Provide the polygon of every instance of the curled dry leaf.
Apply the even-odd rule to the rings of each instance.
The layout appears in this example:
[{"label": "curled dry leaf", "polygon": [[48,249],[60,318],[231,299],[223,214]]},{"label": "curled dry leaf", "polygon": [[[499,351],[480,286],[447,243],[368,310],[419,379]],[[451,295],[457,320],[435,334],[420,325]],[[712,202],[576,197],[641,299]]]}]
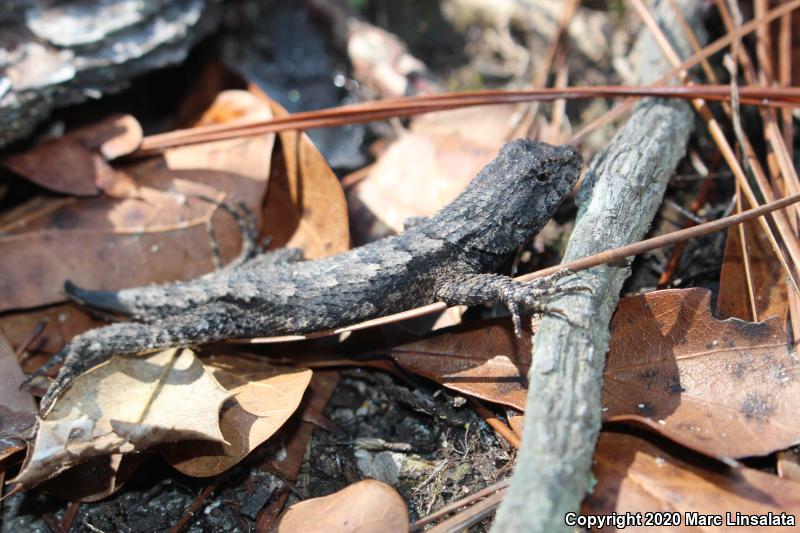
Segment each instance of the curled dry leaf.
[{"label": "curled dry leaf", "polygon": [[[740,457],[767,454],[798,443],[800,438],[794,407],[800,400],[800,364],[790,353],[778,319],[772,319],[762,323],[744,322],[738,319],[718,320],[710,312],[710,292],[701,289],[659,291],[622,300],[611,324],[611,339],[606,368],[603,401],[605,420],[640,423],[684,445],[712,456]],[[455,390],[524,410],[531,349],[529,334],[516,340],[508,320],[493,320],[458,326],[436,336],[392,349],[392,355],[399,364]]]},{"label": "curled dry leaf", "polygon": [[79,196],[90,196],[98,193],[100,188],[112,187],[117,178],[114,170],[107,161],[130,153],[137,149],[142,140],[142,130],[135,118],[129,115],[116,115],[91,125],[77,129],[61,137],[45,141],[24,152],[6,157],[0,163],[22,176],[41,186],[54,191]]},{"label": "curled dry leaf", "polygon": [[203,366],[189,349],[163,351],[149,357],[115,357],[78,377],[48,415],[39,424],[35,439],[20,473],[14,481],[28,488],[92,457],[139,451],[158,443],[192,439],[223,441],[218,422],[221,405],[231,396]]},{"label": "curled dry leaf", "polygon": [[34,399],[30,393],[19,388],[24,381],[25,377],[17,361],[14,351],[4,335],[0,332],[0,459],[24,448],[24,439],[26,439],[35,421],[36,407]]},{"label": "curled dry leaf", "polygon": [[262,361],[231,356],[215,356],[204,361],[207,367],[223,387],[229,390],[232,396],[223,407],[219,424],[225,442],[176,443],[162,450],[169,463],[182,473],[197,477],[214,476],[226,470],[237,463],[274,434],[298,408],[311,378],[311,369],[279,368]]},{"label": "curled dry leaf", "polygon": [[285,478],[291,480],[296,480],[301,467],[303,459],[314,430],[316,426],[309,422],[304,421],[307,417],[321,414],[331,397],[339,381],[339,372],[331,370],[315,371],[309,385],[309,393],[301,409],[301,416],[299,422],[290,434],[284,444],[286,454],[279,454],[271,461],[271,465]]},{"label": "curled dry leaf", "polygon": [[[682,522],[676,527],[656,527],[658,531],[676,532],[695,531],[730,531],[725,527],[705,527],[689,528],[686,523],[687,513],[725,516],[728,512],[733,518],[737,512],[742,514],[779,515],[786,512],[797,516],[800,511],[800,484],[760,471],[742,467],[711,470],[702,468],[667,453],[644,440],[630,435],[604,432],[600,436],[594,459],[594,473],[597,483],[589,497],[584,501],[582,512],[589,515],[632,512],[678,512]],[[625,531],[639,532],[654,531],[653,527],[633,526],[625,527]],[[757,527],[758,531],[789,531],[786,527]],[[744,530],[749,528],[732,528]]]},{"label": "curled dry leaf", "polygon": [[370,533],[401,532],[409,530],[408,513],[403,500],[394,488],[384,483],[374,480],[364,480],[349,486],[331,495],[307,500],[293,505],[283,513],[278,526],[278,532],[283,533],[305,532],[348,533]]},{"label": "curled dry leaf", "polygon": [[[349,249],[349,229],[347,203],[340,182],[319,151],[305,133],[288,131],[280,133],[280,150],[274,154],[274,161],[264,213],[265,221],[263,234],[271,239],[270,248],[295,247],[303,250],[306,258],[312,259],[337,254]],[[283,116],[288,113],[256,87],[251,85],[250,90],[269,105],[275,116]]]},{"label": "curled dry leaf", "polygon": [[[200,196],[244,202],[255,214],[260,211],[267,185],[274,135],[265,135],[170,149],[160,158],[154,158],[129,165],[123,169],[137,180],[136,196],[115,200],[105,197],[37,202],[36,209],[23,210],[26,219],[5,226],[6,233],[0,240],[0,310],[38,306],[63,301],[63,283],[66,278],[91,289],[115,289],[197,277],[214,269],[214,240],[224,263],[234,257],[239,249],[240,230],[232,218],[216,206],[196,198]],[[268,107],[262,104],[256,118],[271,117]],[[239,90],[240,97],[255,101],[252,95]]]}]

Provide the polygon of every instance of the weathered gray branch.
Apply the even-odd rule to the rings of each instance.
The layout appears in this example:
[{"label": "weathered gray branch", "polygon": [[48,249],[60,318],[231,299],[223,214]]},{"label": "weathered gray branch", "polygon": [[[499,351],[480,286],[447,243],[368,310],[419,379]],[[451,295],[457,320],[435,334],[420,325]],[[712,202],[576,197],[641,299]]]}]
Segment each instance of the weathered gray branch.
[{"label": "weathered gray branch", "polygon": [[124,88],[132,77],[157,68],[178,63],[184,59],[195,42],[209,33],[222,18],[218,0],[154,0],[146,2],[126,2],[119,0],[71,0],[57,3],[45,0],[14,0],[0,4],[0,125],[0,147],[26,136],[57,107],[76,103]]},{"label": "weathered gray branch", "polygon": [[[592,457],[601,422],[601,386],[609,335],[609,322],[618,302],[620,290],[631,269],[625,266],[601,266],[580,273],[581,280],[593,288],[594,295],[564,294],[553,303],[567,312],[572,322],[586,326],[576,327],[556,317],[545,317],[536,336],[526,409],[523,439],[511,488],[497,515],[493,532],[539,532],[570,531],[563,520],[567,512],[578,512],[583,498],[592,486]],[[685,152],[694,117],[687,103],[674,101],[647,100],[640,103],[606,148],[591,163],[578,197],[578,219],[564,258],[568,261],[643,239],[659,207],[668,181]],[[652,80],[670,67],[646,30],[639,38],[641,79],[645,82]],[[688,47],[667,1],[656,9],[660,25],[672,37],[673,45],[685,54]],[[699,15],[699,3],[687,1],[683,3],[685,17],[693,22]]]}]

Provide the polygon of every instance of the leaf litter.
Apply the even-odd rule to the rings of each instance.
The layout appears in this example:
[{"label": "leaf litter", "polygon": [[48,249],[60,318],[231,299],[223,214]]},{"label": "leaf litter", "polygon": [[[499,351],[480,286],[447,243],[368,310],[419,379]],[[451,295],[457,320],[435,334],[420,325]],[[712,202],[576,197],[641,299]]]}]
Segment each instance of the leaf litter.
[{"label": "leaf litter", "polygon": [[[604,420],[637,423],[686,446],[715,457],[742,457],[768,454],[800,442],[800,431],[794,422],[794,407],[800,399],[800,364],[790,353],[779,321],[773,318],[761,323],[750,323],[735,319],[721,321],[710,315],[710,294],[701,288],[659,291],[622,299],[612,321],[603,392]],[[525,407],[531,348],[530,334],[515,338],[508,319],[495,319],[456,327],[429,338],[392,348],[392,356],[402,367],[430,378],[449,388],[522,411]]]},{"label": "leaf litter", "polygon": [[[624,301],[632,308],[628,326],[621,325],[612,338],[605,403],[607,419],[642,424],[679,443],[707,454],[725,457],[768,453],[798,440],[788,421],[786,405],[793,399],[796,371],[782,350],[780,325],[774,320],[762,323],[722,322],[710,316],[708,294],[686,292],[678,296],[664,292]],[[520,408],[524,406],[525,377],[530,362],[518,357],[531,352],[514,338],[508,339],[508,327],[501,320],[465,326],[462,330],[447,330],[442,335],[395,349],[395,356],[405,357],[408,368],[443,382],[451,388],[500,403]],[[696,476],[712,481],[714,489],[724,489],[732,493],[720,495],[703,487],[710,495],[702,504],[710,509],[739,505],[738,495],[751,500],[753,487],[771,495],[794,490],[793,485],[774,483],[775,477],[744,468],[729,472],[730,476],[713,476],[676,457],[665,455],[648,442],[625,435],[604,433],[596,457],[599,466],[596,471],[604,497],[596,508],[606,508],[616,500],[618,510],[626,510],[637,501],[644,509],[679,508],[684,502],[674,502],[674,493],[661,491],[666,484],[656,468],[663,468],[666,460],[682,481],[679,490],[691,483],[701,488]],[[314,210],[323,204],[317,200],[308,204],[304,194],[317,188],[333,187],[337,179],[328,168],[322,185],[313,182],[314,167],[327,168],[319,154],[305,147],[305,137],[299,143],[296,138],[285,142],[288,147],[276,152],[278,164],[266,165],[274,173],[268,185],[267,202],[282,195],[284,199],[264,211],[263,203],[256,209],[267,221],[262,235],[270,234],[269,225],[279,229],[272,245],[290,243],[305,248],[307,257],[319,257],[347,249],[346,212],[337,208],[342,203],[336,200],[332,211]],[[295,370],[282,374],[275,370],[252,371],[238,387],[233,385],[243,374],[229,383],[244,396],[228,399],[222,414],[222,433],[227,439],[219,453],[196,457],[179,465],[207,463],[196,467],[195,475],[215,475],[227,468],[219,466],[227,461],[234,464],[272,433],[297,407],[311,371]],[[65,139],[62,147],[52,147],[53,168],[57,168],[61,150],[77,161],[72,167],[84,170],[81,181],[69,176],[60,177],[63,183],[39,183],[54,190],[60,187],[72,188],[69,194],[84,195],[102,192],[108,197],[131,199],[150,193],[130,170],[135,164],[121,170],[107,161],[130,150],[131,139],[106,144]],[[246,417],[245,389],[258,390],[256,375],[265,381],[276,378],[282,383],[276,388],[282,393],[289,391],[285,404],[276,409],[260,407],[265,398],[254,396],[249,406],[263,418]],[[44,207],[46,212],[58,212],[61,220],[54,221],[46,215],[28,216],[29,228],[44,230],[54,227],[69,230],[70,217],[83,210],[68,211],[71,203],[55,202]],[[228,171],[225,163],[216,168],[214,157],[201,151],[199,156],[188,151],[171,159],[177,169]],[[135,456],[116,454],[102,458],[108,464],[84,465],[93,468],[106,467],[114,472],[106,489],[100,488],[93,495],[109,494],[117,482],[115,477],[124,460]],[[639,325],[653,337],[661,334],[661,343],[652,351],[633,350],[632,332]],[[56,350],[71,331],[51,332],[50,323],[37,348],[44,352]],[[230,106],[230,110],[204,117],[205,124],[224,123],[237,117],[238,102]],[[249,161],[256,151],[234,143],[224,148]],[[24,326],[4,321],[17,313],[2,316],[4,328],[11,327],[13,339],[23,339]],[[232,232],[223,239],[223,256],[230,257],[238,245]],[[19,314],[28,330],[43,311],[37,309]],[[771,292],[765,309],[776,309],[783,315],[778,289]],[[225,371],[216,368],[212,362],[228,356],[209,358],[210,371],[221,381],[225,382]],[[444,369],[432,369],[429,360],[433,354],[445,358]],[[325,221],[333,213],[337,221],[337,232],[326,233]],[[448,157],[445,141],[434,156],[437,164]],[[721,294],[729,298],[743,294],[722,283]],[[652,484],[637,492],[631,485],[647,476]],[[791,497],[774,498],[788,508],[798,507]],[[283,165],[285,178],[284,184],[275,179],[276,167]],[[251,362],[238,362],[232,357],[229,368],[243,369]],[[348,501],[342,493],[330,498],[341,507]],[[743,308],[739,300],[727,307],[738,310],[727,314],[736,315]],[[308,157],[316,160],[304,171],[297,171]],[[730,391],[730,402],[720,401],[720,390]],[[203,224],[219,218],[218,213],[206,213]],[[627,386],[624,400],[610,395]],[[763,512],[774,507],[753,505],[751,512]],[[411,154],[419,153],[420,143],[409,142]],[[239,411],[226,427],[225,413]],[[779,394],[770,397],[769,383],[781,390]],[[408,160],[399,149],[394,164]],[[402,218],[392,213],[393,225],[399,227]],[[245,170],[257,172],[263,168],[257,163]],[[519,424],[521,417],[508,418],[513,427]],[[40,301],[51,304],[55,301],[44,295]],[[707,354],[698,349],[705,339]],[[269,428],[254,430],[260,421]],[[13,310],[27,305],[17,303],[8,308]],[[734,379],[741,379],[740,389],[735,389]],[[217,187],[211,177],[204,185]],[[420,206],[408,205],[400,208],[412,210]],[[480,327],[486,328],[483,337],[477,334]],[[392,208],[391,202],[386,202],[381,209]],[[435,142],[423,136],[423,144]],[[247,422],[236,426],[234,418]],[[658,495],[650,501],[643,501],[654,493]],[[738,438],[746,432],[752,433],[748,438]],[[453,153],[464,156],[457,146]],[[704,328],[714,334],[701,335]],[[144,165],[147,171],[160,169]],[[722,337],[727,342],[718,349]],[[354,507],[363,507],[361,500]],[[90,171],[92,165],[100,170]]]},{"label": "leaf litter", "polygon": [[[15,481],[28,488],[78,463],[82,464],[46,484],[54,488],[68,481],[100,476],[100,481],[70,495],[90,501],[116,491],[138,462],[130,453],[148,450],[158,443],[189,439],[195,442],[160,447],[178,470],[197,476],[213,476],[230,468],[277,431],[298,407],[311,377],[311,370],[275,368],[264,362],[233,356],[212,356],[205,371],[198,360],[188,367],[211,377],[177,387],[197,411],[182,420],[182,413],[161,404],[159,398],[173,389],[161,387],[151,396],[150,407],[166,415],[164,420],[139,419],[120,408],[137,406],[127,397],[146,398],[146,387],[153,379],[146,371],[158,368],[154,356],[148,359],[114,358],[113,365],[126,364],[134,367],[99,367],[84,375],[57,404],[57,408],[42,421],[25,465]],[[71,221],[56,238],[44,240],[39,246],[48,255],[65,251],[52,249],[62,240],[70,241],[66,232],[85,226],[90,234],[100,233],[108,226],[110,239],[127,223],[140,248],[142,237],[150,232],[185,242],[187,228],[203,228],[184,250],[195,247],[201,236],[208,241],[207,226],[218,213],[205,202],[191,202],[192,195],[243,199],[253,212],[260,213],[270,174],[286,176],[294,191],[307,187],[327,194],[297,196],[295,231],[287,234],[292,244],[304,246],[308,255],[326,255],[348,248],[346,207],[339,183],[306,136],[293,133],[283,140],[284,151],[295,157],[276,171],[270,164],[274,135],[214,142],[167,150],[162,157],[124,165],[127,173],[137,179],[135,195],[121,199],[100,198],[45,203],[40,207],[27,209],[25,223],[9,218],[10,234],[28,237],[65,225],[59,221]],[[1,325],[19,342],[41,323],[46,326],[30,350],[42,355],[57,352],[71,337],[99,323],[72,306],[52,306],[45,309],[4,314]],[[254,96],[246,91],[227,91],[220,94],[198,123],[210,124],[269,117],[271,102],[265,95]],[[192,267],[183,258],[174,274],[144,270],[142,283],[186,276]],[[223,258],[235,254],[239,230],[216,232]],[[8,309],[46,303],[56,298],[43,295],[29,302],[9,302]],[[112,255],[106,259],[126,259],[117,242],[105,246]],[[88,272],[95,288],[107,263],[98,262],[96,272]],[[125,279],[124,271],[112,270],[108,282]],[[185,220],[187,208],[200,216]],[[113,153],[114,144],[103,145],[107,154]],[[217,384],[216,378],[232,388],[230,392]],[[174,245],[172,241],[158,243],[158,248]],[[220,400],[230,397],[220,414]],[[178,361],[183,364],[188,352],[182,351]],[[27,297],[38,297],[29,285]],[[331,203],[337,189],[341,201]],[[290,226],[285,219],[276,221],[283,227]]]}]

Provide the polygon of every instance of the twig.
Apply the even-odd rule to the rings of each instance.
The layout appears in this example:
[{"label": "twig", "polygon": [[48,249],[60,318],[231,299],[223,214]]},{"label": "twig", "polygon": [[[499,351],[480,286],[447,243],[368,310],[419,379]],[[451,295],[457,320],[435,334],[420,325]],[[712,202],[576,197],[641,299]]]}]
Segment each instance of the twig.
[{"label": "twig", "polygon": [[469,495],[438,510],[413,523],[409,526],[409,530],[413,532],[421,529],[425,526],[445,516],[471,504],[475,501],[497,492],[507,487],[510,483],[510,479],[506,479]]},{"label": "twig", "polygon": [[519,437],[505,424],[480,402],[474,398],[470,398],[473,408],[478,415],[482,417],[487,424],[491,427],[515,448],[519,449],[521,444]]},{"label": "twig", "polygon": [[[144,138],[139,149],[128,157],[140,157],[154,154],[166,148],[289,130],[302,130],[376,121],[394,117],[405,117],[451,109],[487,105],[565,99],[635,96],[641,97],[654,96],[684,99],[701,98],[724,101],[730,98],[728,85],[696,85],[692,86],[580,86],[523,90],[488,90],[459,93],[449,93],[392,99],[341,106],[313,111],[295,113],[266,120],[243,123],[230,123],[197,127],[148,136]],[[741,103],[752,105],[776,107],[795,107],[800,105],[800,88],[790,87],[748,87],[741,90]]]},{"label": "twig", "polygon": [[215,478],[197,497],[185,510],[183,514],[173,527],[169,529],[169,533],[178,533],[186,527],[192,519],[197,511],[204,505],[206,500],[210,496],[220,483],[224,476],[220,475]]},{"label": "twig", "polygon": [[427,533],[457,533],[465,531],[471,526],[477,523],[485,518],[495,510],[506,495],[508,489],[501,489],[462,512],[429,529]]},{"label": "twig", "polygon": [[[618,301],[621,287],[630,272],[629,266],[599,266],[578,274],[594,291],[594,295],[562,294],[552,302],[568,315],[570,322],[549,316],[543,317],[536,338],[529,377],[529,393],[526,405],[523,439],[511,487],[497,515],[492,532],[540,532],[572,531],[563,520],[567,512],[577,512],[584,496],[591,486],[592,457],[601,422],[601,397],[602,377],[609,336],[609,321]],[[564,258],[566,263],[604,249],[642,239],[659,207],[669,179],[685,151],[694,120],[692,111],[685,103],[648,100],[639,104],[628,121],[618,132],[604,151],[593,160],[578,194],[579,215]],[[670,68],[647,32],[640,36],[642,54],[640,72],[649,79]],[[668,5],[664,2],[658,9],[666,27],[676,27]],[[699,3],[687,10],[687,20],[694,21],[699,14]]]}]

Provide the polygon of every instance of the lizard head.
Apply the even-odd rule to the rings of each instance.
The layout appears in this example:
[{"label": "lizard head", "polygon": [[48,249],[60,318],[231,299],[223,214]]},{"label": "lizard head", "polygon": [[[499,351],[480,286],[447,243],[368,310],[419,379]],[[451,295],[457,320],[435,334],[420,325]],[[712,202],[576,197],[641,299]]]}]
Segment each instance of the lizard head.
[{"label": "lizard head", "polygon": [[566,145],[557,146],[526,139],[518,139],[509,142],[502,148],[498,156],[479,173],[453,205],[466,218],[471,220],[460,225],[459,235],[452,235],[463,245],[497,255],[512,253],[538,232],[552,216],[558,206],[571,191],[578,179],[582,164],[582,157],[573,147]]}]

